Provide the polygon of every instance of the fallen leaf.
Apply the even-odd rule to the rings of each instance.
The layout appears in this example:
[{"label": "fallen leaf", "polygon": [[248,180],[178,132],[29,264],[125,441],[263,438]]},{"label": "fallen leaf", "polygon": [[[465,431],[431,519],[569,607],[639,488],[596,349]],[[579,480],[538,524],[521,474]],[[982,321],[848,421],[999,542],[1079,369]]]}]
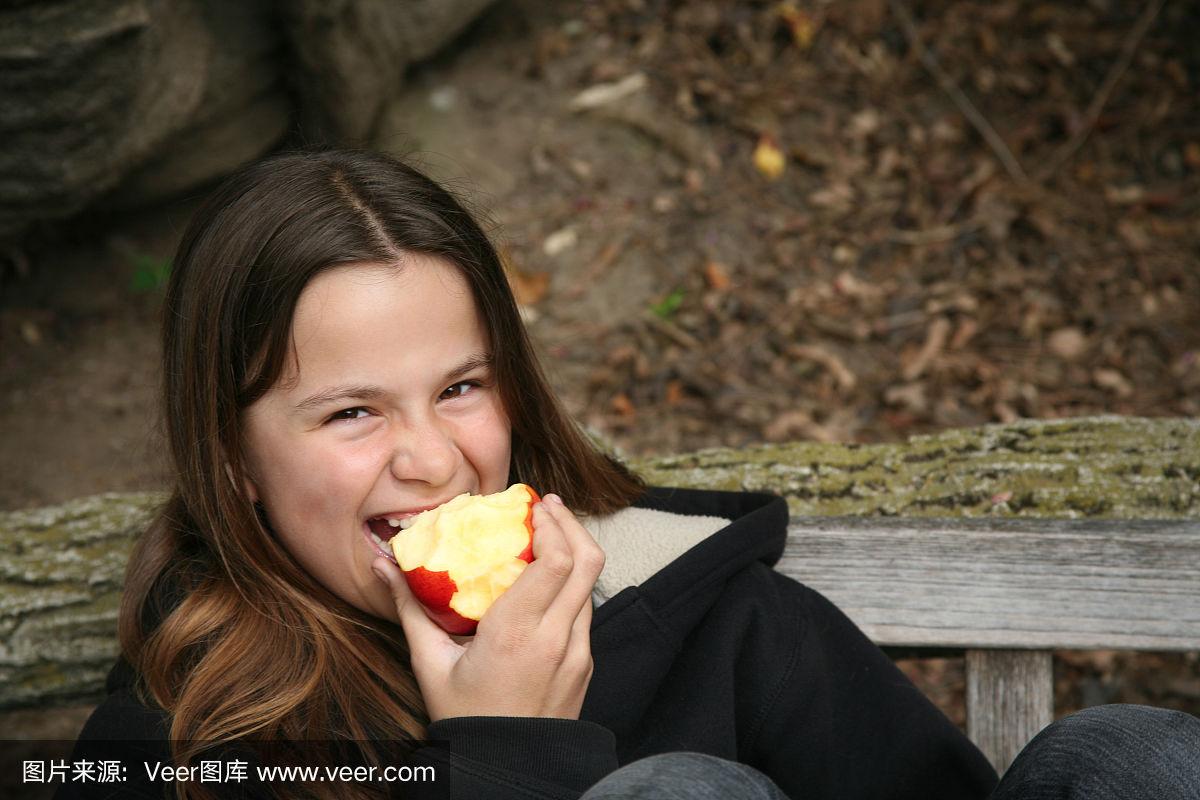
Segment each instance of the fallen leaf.
[{"label": "fallen leaf", "polygon": [[626,393],[622,392],[614,396],[611,401],[611,407],[616,413],[625,418],[632,418],[637,413],[634,405],[629,397]]},{"label": "fallen leaf", "polygon": [[958,327],[955,331],[949,343],[949,349],[954,350],[963,349],[977,333],[979,329],[979,324],[973,317],[963,317],[959,322]]},{"label": "fallen leaf", "polygon": [[1108,202],[1118,205],[1132,205],[1141,202],[1145,195],[1145,191],[1144,187],[1132,183],[1131,185],[1119,187],[1115,186],[1105,186],[1105,196]]},{"label": "fallen leaf", "polygon": [[1143,226],[1131,219],[1121,219],[1117,224],[1117,232],[1130,248],[1136,252],[1146,252],[1152,246],[1152,239]]},{"label": "fallen leaf", "polygon": [[796,358],[803,359],[816,362],[830,372],[841,390],[848,392],[853,390],[857,384],[857,377],[842,361],[837,355],[818,345],[790,345],[787,350],[788,354]]},{"label": "fallen leaf", "polygon": [[758,171],[769,180],[776,180],[783,172],[786,166],[786,159],[784,154],[779,148],[773,137],[768,134],[762,134],[753,153],[753,163]]},{"label": "fallen leaf", "polygon": [[848,183],[843,181],[837,181],[811,193],[808,198],[809,202],[816,206],[837,210],[846,210],[850,208],[855,198],[854,188]]},{"label": "fallen leaf", "polygon": [[724,265],[719,262],[709,260],[705,265],[704,270],[705,279],[710,288],[716,291],[723,292],[729,289],[731,285],[731,281],[727,270]]},{"label": "fallen leaf", "polygon": [[24,340],[29,344],[35,346],[39,345],[42,340],[42,336],[37,324],[29,320],[25,320],[20,323],[20,332]]},{"label": "fallen leaf", "polygon": [[682,382],[677,379],[673,379],[666,385],[665,400],[666,404],[671,407],[678,406],[684,398],[684,388]]},{"label": "fallen leaf", "polygon": [[1126,398],[1132,395],[1134,391],[1132,385],[1124,375],[1117,370],[1109,368],[1098,368],[1093,371],[1092,378],[1095,385],[1112,392],[1119,398]]},{"label": "fallen leaf", "polygon": [[925,342],[910,362],[905,365],[902,369],[901,375],[906,382],[910,382],[921,376],[926,370],[930,364],[943,350],[950,332],[951,324],[948,319],[940,316],[931,321],[927,329]]},{"label": "fallen leaf", "polygon": [[518,306],[525,307],[534,305],[542,300],[547,293],[550,281],[550,275],[546,272],[527,272],[516,266],[507,250],[503,250],[500,255],[502,265],[510,287]]},{"label": "fallen leaf", "polygon": [[926,394],[926,389],[923,383],[919,382],[890,387],[884,391],[884,400],[888,405],[899,406],[918,416],[925,414],[929,406]]},{"label": "fallen leaf", "polygon": [[1076,360],[1087,350],[1087,338],[1079,327],[1069,326],[1054,331],[1047,338],[1047,347],[1055,355],[1065,360],[1072,361]]},{"label": "fallen leaf", "polygon": [[1200,142],[1193,141],[1186,144],[1184,148],[1184,160],[1187,165],[1194,169],[1200,170]]},{"label": "fallen leaf", "polygon": [[1002,400],[994,402],[993,413],[999,422],[1006,424],[1010,424],[1020,419],[1020,416],[1010,404]]},{"label": "fallen leaf", "polygon": [[780,18],[788,28],[795,43],[803,50],[807,50],[811,46],[817,27],[813,18],[790,2],[783,2],[778,5],[776,10]]},{"label": "fallen leaf", "polygon": [[586,89],[577,94],[568,104],[568,108],[573,111],[583,111],[614,103],[630,96],[645,88],[648,82],[645,73],[637,72],[615,82],[597,84]]},{"label": "fallen leaf", "polygon": [[548,256],[554,257],[565,251],[574,247],[578,241],[578,233],[572,228],[569,227],[558,230],[546,237],[543,243],[543,252]]}]

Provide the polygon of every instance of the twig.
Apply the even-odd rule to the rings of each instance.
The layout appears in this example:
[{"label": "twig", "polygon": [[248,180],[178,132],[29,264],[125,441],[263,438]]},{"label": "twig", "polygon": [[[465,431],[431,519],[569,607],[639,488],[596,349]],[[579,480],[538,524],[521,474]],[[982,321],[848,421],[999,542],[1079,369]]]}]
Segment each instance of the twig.
[{"label": "twig", "polygon": [[896,15],[903,32],[922,63],[967,119],[990,147],[1013,179],[1023,184],[1028,182],[1028,177],[1010,150],[985,117],[981,114],[940,65],[934,55],[924,47],[910,12],[901,0],[890,0],[891,8]]},{"label": "twig", "polygon": [[962,223],[942,225],[937,227],[920,230],[904,230],[898,229],[887,232],[884,236],[885,241],[916,246],[939,243],[953,240],[964,233],[974,230],[979,224],[971,220]]},{"label": "twig", "polygon": [[1155,20],[1163,5],[1163,0],[1149,0],[1136,23],[1124,40],[1121,53],[1108,72],[1103,83],[1089,106],[1083,122],[1067,142],[1063,144],[1037,173],[1037,180],[1044,183],[1075,154],[1093,130],[1101,113],[1116,85],[1129,67],[1141,41]]}]

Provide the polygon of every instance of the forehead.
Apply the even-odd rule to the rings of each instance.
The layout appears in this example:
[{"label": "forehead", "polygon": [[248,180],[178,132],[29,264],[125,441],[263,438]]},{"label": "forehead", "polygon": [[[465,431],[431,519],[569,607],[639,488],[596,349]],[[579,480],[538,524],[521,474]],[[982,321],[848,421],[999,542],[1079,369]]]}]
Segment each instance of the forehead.
[{"label": "forehead", "polygon": [[296,307],[292,325],[293,358],[284,382],[286,386],[321,381],[361,378],[364,371],[403,373],[429,366],[429,362],[462,357],[464,349],[487,350],[485,327],[469,286],[459,269],[441,258],[408,253],[398,265],[373,263],[341,265],[321,273],[304,288]]}]

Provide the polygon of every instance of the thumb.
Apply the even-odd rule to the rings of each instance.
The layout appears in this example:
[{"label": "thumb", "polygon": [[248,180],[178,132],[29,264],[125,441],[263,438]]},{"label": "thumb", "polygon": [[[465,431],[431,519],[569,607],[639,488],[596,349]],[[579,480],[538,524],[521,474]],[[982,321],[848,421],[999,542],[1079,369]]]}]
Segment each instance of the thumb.
[{"label": "thumb", "polygon": [[429,618],[420,603],[412,594],[403,575],[396,564],[385,558],[379,557],[372,564],[372,568],[381,581],[387,585],[394,601],[398,617],[406,639],[415,669],[420,669],[418,665],[428,662],[434,654],[444,649],[447,644],[454,644],[448,634]]}]

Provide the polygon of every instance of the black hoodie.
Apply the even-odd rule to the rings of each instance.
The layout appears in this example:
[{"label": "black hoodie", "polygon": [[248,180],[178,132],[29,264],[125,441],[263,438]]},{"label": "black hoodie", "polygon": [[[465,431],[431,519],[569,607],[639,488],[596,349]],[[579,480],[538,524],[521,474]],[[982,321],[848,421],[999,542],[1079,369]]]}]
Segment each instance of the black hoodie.
[{"label": "black hoodie", "polygon": [[[496,717],[454,717],[430,724],[428,735],[441,743],[420,749],[409,764],[434,767],[433,782],[394,784],[397,796],[457,800],[573,799],[618,766],[659,752],[694,751],[739,761],[765,772],[790,798],[809,800],[972,800],[986,798],[998,780],[985,758],[838,609],[817,593],[772,570],[785,545],[788,513],[784,499],[772,495],[654,488],[624,515],[625,535],[597,536],[609,557],[604,574],[648,575],[636,584],[600,590],[591,628],[594,671],[579,720]],[[85,726],[81,739],[139,738],[159,740],[166,754],[165,713],[139,705],[131,690],[132,673],[120,663],[108,680],[110,695]],[[692,519],[704,523],[702,537],[676,536]],[[583,521],[590,530],[615,526]],[[653,529],[659,521],[676,535]]]}]

